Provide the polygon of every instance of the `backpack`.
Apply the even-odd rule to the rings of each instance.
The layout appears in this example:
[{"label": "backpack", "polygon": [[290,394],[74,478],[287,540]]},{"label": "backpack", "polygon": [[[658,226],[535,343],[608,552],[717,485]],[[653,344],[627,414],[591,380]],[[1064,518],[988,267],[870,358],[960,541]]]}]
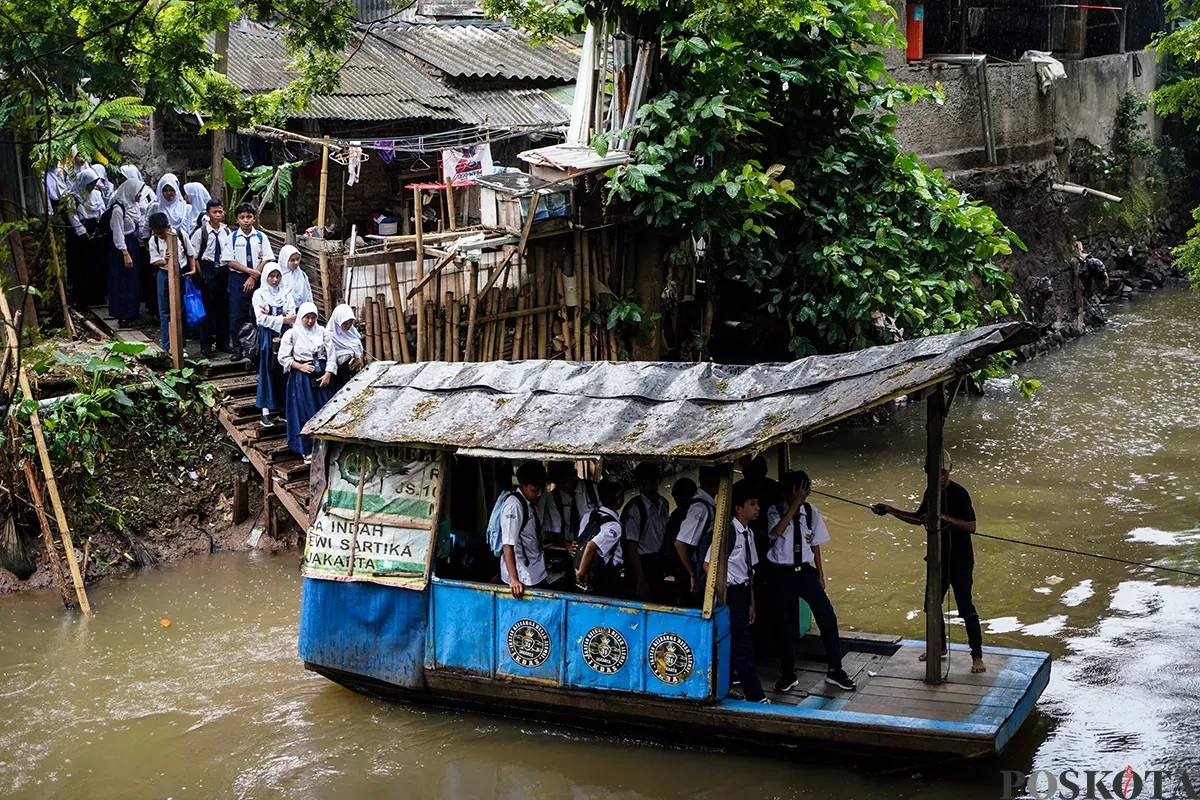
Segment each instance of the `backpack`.
[{"label": "backpack", "polygon": [[713,537],[716,511],[715,505],[700,497],[695,497],[688,506],[689,510],[698,503],[705,507],[707,516],[704,527],[693,554],[693,568],[696,575],[703,574],[704,559],[711,545]]},{"label": "backpack", "polygon": [[[617,518],[597,508],[589,515],[588,522],[580,532],[575,541],[578,546],[574,559],[574,564],[576,571],[580,566],[588,543],[592,541],[599,533],[604,523],[608,521],[619,522]],[[622,540],[620,537],[614,547],[620,546]],[[598,553],[601,557],[598,561],[603,562],[603,553]],[[596,567],[597,561],[593,560],[592,569]],[[610,559],[613,553],[611,549],[608,555]]]},{"label": "backpack", "polygon": [[[502,509],[505,502],[512,496],[519,494],[518,490],[514,488],[501,492],[494,505],[490,515],[486,531],[488,544],[493,554],[498,557],[503,554],[503,546],[501,525]],[[519,531],[522,531],[528,522],[529,504],[522,499],[522,516]]]},{"label": "backpack", "polygon": [[124,215],[129,213],[119,201],[114,201],[111,205],[107,207],[97,220],[96,226],[89,234],[94,238],[103,238],[105,235],[111,237],[111,221],[114,208],[121,207]]}]

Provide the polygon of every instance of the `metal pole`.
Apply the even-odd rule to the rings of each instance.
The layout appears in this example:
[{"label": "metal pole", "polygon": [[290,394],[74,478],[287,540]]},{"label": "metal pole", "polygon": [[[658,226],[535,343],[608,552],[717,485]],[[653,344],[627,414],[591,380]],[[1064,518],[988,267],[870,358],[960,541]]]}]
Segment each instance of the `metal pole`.
[{"label": "metal pole", "polygon": [[927,453],[926,462],[927,484],[926,494],[927,572],[925,607],[926,619],[926,684],[938,684],[942,683],[942,654],[945,638],[941,608],[943,594],[940,533],[941,525],[941,459],[945,413],[944,385],[938,384],[930,389],[927,399]]}]

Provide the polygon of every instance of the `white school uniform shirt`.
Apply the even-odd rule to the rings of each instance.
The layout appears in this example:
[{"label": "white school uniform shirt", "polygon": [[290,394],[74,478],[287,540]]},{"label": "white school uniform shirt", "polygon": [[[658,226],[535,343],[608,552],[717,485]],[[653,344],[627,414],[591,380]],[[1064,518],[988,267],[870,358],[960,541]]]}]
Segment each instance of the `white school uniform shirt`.
[{"label": "white school uniform shirt", "polygon": [[[637,497],[625,504],[622,514],[622,523],[624,527],[624,536],[627,541],[637,542],[639,555],[654,554],[659,552],[670,515],[669,502],[659,493],[651,497],[641,493]],[[645,509],[646,519],[643,518],[643,505]]]},{"label": "white school uniform shirt", "polygon": [[[223,222],[215,231],[206,217],[193,233],[191,237],[192,248],[198,259],[216,263],[216,252],[223,237],[228,237],[228,228]],[[207,239],[203,252],[199,251],[205,228],[208,232]],[[223,249],[221,262],[226,261]]]},{"label": "white school uniform shirt", "polygon": [[113,243],[116,249],[123,251],[127,249],[125,241],[126,236],[135,232],[137,225],[136,218],[131,214],[126,214],[122,206],[114,203],[110,220],[110,227]]},{"label": "white school uniform shirt", "polygon": [[[518,580],[523,584],[532,586],[546,581],[547,575],[538,526],[538,509],[523,497],[518,491],[506,499],[501,511],[501,535],[503,544],[513,546]],[[500,573],[503,582],[508,583],[510,579],[506,559],[501,557]],[[528,515],[524,528],[520,527],[522,514]],[[527,507],[524,512],[522,506]]]},{"label": "white school uniform shirt", "polygon": [[[243,234],[239,226],[226,231],[225,236],[221,243],[222,259],[223,263],[236,262],[253,269],[257,269],[259,264],[264,261],[271,261],[275,259],[274,253],[268,237],[256,228],[252,228],[250,234]],[[250,247],[250,263],[246,264],[246,251],[247,241]]]},{"label": "white school uniform shirt", "polygon": [[[550,533],[561,534],[569,540],[574,538],[570,523],[572,519],[579,519],[578,530],[582,530],[586,513],[599,505],[595,483],[580,477],[572,495],[568,495],[559,488],[546,494],[543,506],[545,521],[545,530]],[[560,501],[562,505],[561,513],[559,509]]]},{"label": "white school uniform shirt", "polygon": [[[312,362],[319,349],[324,347],[326,362],[326,373],[337,374],[336,353],[325,327],[315,324],[312,329],[306,329],[298,322],[281,337],[278,361],[286,373],[295,361]],[[273,318],[281,322],[281,318]]]},{"label": "white school uniform shirt", "polygon": [[[757,554],[754,542],[754,533],[735,518],[731,520],[730,534],[734,537],[727,566],[727,586],[734,586],[748,584],[753,574],[753,568],[758,562]],[[711,543],[708,552],[705,557],[705,564],[711,564],[712,548]]]},{"label": "white school uniform shirt", "polygon": [[[810,503],[812,522],[811,528],[805,521],[806,515],[803,506],[798,509],[790,525],[780,537],[770,536],[771,547],[766,556],[768,561],[776,565],[794,566],[794,534],[799,531],[802,537],[802,563],[815,565],[815,555],[812,548],[830,541],[830,536],[822,516],[817,508]],[[773,506],[768,509],[768,532],[773,531],[787,511],[787,506]]]},{"label": "white school uniform shirt", "polygon": [[[164,261],[157,267],[163,270],[167,269],[165,261],[168,243],[166,239],[152,235],[148,242],[150,261],[152,265],[159,261]],[[186,235],[177,236],[176,246],[177,250],[177,267],[185,269],[189,268],[186,259],[194,254],[190,241]]]},{"label": "white school uniform shirt", "polygon": [[[278,287],[273,292],[268,284],[263,284],[252,294],[252,304],[256,324],[277,333],[281,332],[284,324],[283,317],[296,314],[296,307],[290,294]],[[282,308],[282,314],[274,315],[268,312],[274,307]],[[265,306],[269,311],[262,311]]]},{"label": "white school uniform shirt", "polygon": [[596,545],[598,551],[597,555],[605,564],[619,566],[623,564],[623,549],[620,545],[622,537],[622,527],[617,514],[607,507],[601,506],[597,509],[589,509],[584,515],[581,520],[580,530],[585,529],[593,513],[606,512],[613,519],[606,519],[601,524],[600,530],[592,540]]},{"label": "white school uniform shirt", "polygon": [[[677,540],[693,547],[698,546],[699,541],[708,526],[713,524],[715,515],[715,500],[711,495],[702,489],[698,489],[693,500],[689,502],[689,509],[677,535]],[[695,503],[695,500],[704,500],[706,504]]]}]

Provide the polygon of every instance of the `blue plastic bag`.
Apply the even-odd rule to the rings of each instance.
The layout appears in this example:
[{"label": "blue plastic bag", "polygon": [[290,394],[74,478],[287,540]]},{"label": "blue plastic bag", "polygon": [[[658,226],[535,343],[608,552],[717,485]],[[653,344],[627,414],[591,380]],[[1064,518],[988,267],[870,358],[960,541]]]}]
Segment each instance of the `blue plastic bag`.
[{"label": "blue plastic bag", "polygon": [[197,329],[206,318],[206,314],[200,290],[195,285],[190,278],[185,278],[184,293],[184,305],[187,325]]}]

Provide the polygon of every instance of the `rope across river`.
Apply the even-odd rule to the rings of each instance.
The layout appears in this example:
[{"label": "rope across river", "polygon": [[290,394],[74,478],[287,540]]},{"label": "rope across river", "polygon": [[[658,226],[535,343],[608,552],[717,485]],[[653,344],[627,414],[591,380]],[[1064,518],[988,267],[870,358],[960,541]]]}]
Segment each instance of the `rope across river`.
[{"label": "rope across river", "polygon": [[[1134,560],[1070,548],[1055,546],[975,531],[970,535],[1028,547],[1049,550],[1114,562],[1132,566],[1136,566],[1195,577],[1200,577],[1200,572]],[[811,489],[811,493],[870,510],[874,512],[873,506],[832,494]]]}]

